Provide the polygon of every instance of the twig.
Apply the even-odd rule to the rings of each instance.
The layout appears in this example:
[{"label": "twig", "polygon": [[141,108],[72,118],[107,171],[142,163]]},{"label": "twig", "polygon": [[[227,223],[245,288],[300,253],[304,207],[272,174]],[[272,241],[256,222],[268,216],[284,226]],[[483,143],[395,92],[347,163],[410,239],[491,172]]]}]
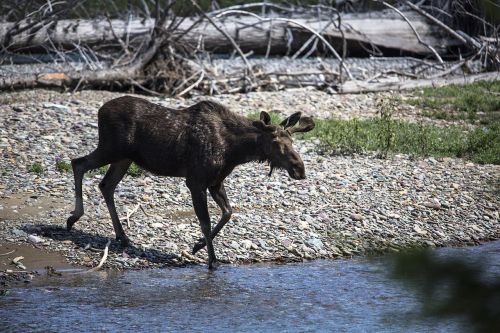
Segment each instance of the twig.
[{"label": "twig", "polygon": [[474,58],[480,54],[483,49],[482,47],[481,49],[472,56],[468,58],[463,60],[446,70],[442,72],[437,73],[426,78],[432,79],[441,77],[447,75],[451,73],[457,69],[461,67],[466,63]]},{"label": "twig", "polygon": [[301,58],[305,59],[308,58],[312,53],[316,51],[318,43],[318,39],[316,38],[315,37],[314,42],[312,46],[308,52]]},{"label": "twig", "polygon": [[142,206],[139,204],[137,204],[135,208],[131,211],[129,212],[127,207],[127,210],[126,219],[127,223],[127,227],[130,228],[130,217]]},{"label": "twig", "polygon": [[[296,59],[309,45],[313,40],[317,40],[317,36],[313,35],[301,46],[301,48],[294,53],[291,58],[292,59]],[[317,32],[322,33],[333,23],[330,20],[320,31]]]},{"label": "twig", "polygon": [[405,1],[406,6],[407,5],[421,15],[427,18],[445,30],[458,40],[467,45],[468,43],[466,39],[457,33],[442,22],[426,12],[415,5],[409,1]]},{"label": "twig", "polygon": [[97,266],[86,271],[84,272],[86,273],[98,271],[103,265],[105,262],[108,256],[109,247],[111,243],[111,240],[108,240],[108,241],[106,244],[104,251],[103,256]]},{"label": "twig", "polygon": [[270,22],[269,35],[268,42],[265,56],[266,60],[268,58],[271,50],[272,38],[273,23],[272,18]]},{"label": "twig", "polygon": [[152,217],[153,215],[149,213],[148,214],[142,205],[141,204],[140,208],[145,215],[149,217]]},{"label": "twig", "polygon": [[0,254],[0,256],[5,256],[13,253],[17,250],[12,250],[12,251],[2,254]]},{"label": "twig", "polygon": [[155,91],[149,89],[145,87],[138,82],[131,78],[129,80],[132,85],[152,95],[157,96],[164,96],[164,95]]},{"label": "twig", "polygon": [[243,60],[249,72],[249,73],[253,74],[252,68],[246,57],[238,45],[234,40],[224,29],[220,28],[214,20],[209,16],[205,13],[195,0],[191,0],[191,2],[198,10],[202,15],[204,17],[221,33],[228,39],[240,56]]},{"label": "twig", "polygon": [[203,79],[205,74],[204,70],[201,70],[201,74],[199,78],[195,83],[188,87],[177,95],[177,97],[180,97],[188,92],[192,89],[196,87]]}]

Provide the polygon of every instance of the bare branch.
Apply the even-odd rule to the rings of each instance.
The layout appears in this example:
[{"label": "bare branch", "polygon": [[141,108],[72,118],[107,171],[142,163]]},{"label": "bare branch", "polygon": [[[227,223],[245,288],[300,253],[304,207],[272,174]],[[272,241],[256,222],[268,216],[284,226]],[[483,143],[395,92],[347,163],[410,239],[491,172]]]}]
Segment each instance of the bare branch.
[{"label": "bare branch", "polygon": [[393,10],[401,16],[408,24],[411,28],[420,44],[421,44],[427,47],[434,55],[438,61],[442,64],[443,64],[443,60],[442,59],[433,47],[427,43],[424,42],[415,28],[409,19],[398,9],[384,1],[376,0],[374,0]]},{"label": "bare branch", "polygon": [[[215,16],[218,17],[234,14],[240,14],[252,16],[260,20],[262,23],[272,21],[270,20],[286,22],[300,27],[310,32],[323,42],[325,46],[329,49],[336,58],[340,61],[342,60],[338,53],[336,51],[326,39],[313,29],[297,21],[292,19],[280,18],[263,18],[256,14],[250,12],[238,10],[230,10],[222,12]],[[349,70],[345,64],[342,65],[351,80],[353,77]]]}]

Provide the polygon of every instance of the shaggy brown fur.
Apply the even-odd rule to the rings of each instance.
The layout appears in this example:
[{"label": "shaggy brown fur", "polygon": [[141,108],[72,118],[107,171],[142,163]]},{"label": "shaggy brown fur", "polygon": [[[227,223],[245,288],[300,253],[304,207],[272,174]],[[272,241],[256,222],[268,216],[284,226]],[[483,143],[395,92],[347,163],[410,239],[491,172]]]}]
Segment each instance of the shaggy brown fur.
[{"label": "shaggy brown fur", "polygon": [[[298,153],[293,150],[291,134],[300,131],[305,132],[315,127],[311,118],[303,117],[296,113],[286,119],[278,126],[270,124],[270,115],[262,111],[260,120],[253,121],[233,113],[220,104],[209,101],[203,101],[184,109],[172,109],[163,107],[135,97],[126,96],[109,101],[102,106],[98,113],[99,140],[97,149],[88,155],[72,160],[75,183],[75,209],[67,221],[68,231],[84,213],[82,194],[82,180],[85,172],[109,164],[111,165],[99,186],[108,207],[117,239],[126,247],[129,243],[117,215],[114,200],[114,190],[127,171],[132,162],[153,173],[162,176],[185,177],[187,186],[191,192],[195,212],[199,220],[204,237],[194,245],[193,254],[207,245],[210,269],[216,261],[212,240],[231,217],[231,208],[224,188],[223,181],[237,165],[253,161],[268,161],[272,168],[285,168],[293,179],[305,179],[304,165]],[[222,211],[222,218],[212,231],[207,207],[207,188]],[[300,121],[299,126],[293,126]]]}]

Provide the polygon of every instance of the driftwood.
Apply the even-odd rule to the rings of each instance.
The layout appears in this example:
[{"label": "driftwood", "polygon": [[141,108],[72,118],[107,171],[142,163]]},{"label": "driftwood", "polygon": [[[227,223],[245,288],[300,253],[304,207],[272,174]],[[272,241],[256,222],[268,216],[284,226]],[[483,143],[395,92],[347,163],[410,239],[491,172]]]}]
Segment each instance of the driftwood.
[{"label": "driftwood", "polygon": [[[263,2],[234,6],[210,12],[203,12],[195,0],[190,0],[200,13],[200,17],[180,18],[166,10],[160,11],[160,0],[156,0],[155,14],[146,10],[146,18],[129,17],[123,19],[67,20],[49,13],[36,20],[31,14],[15,23],[0,23],[0,63],[9,63],[13,58],[8,55],[22,54],[28,50],[43,50],[65,64],[59,72],[53,72],[53,68],[39,69],[37,73],[0,75],[0,90],[42,86],[78,89],[85,86],[108,86],[133,87],[153,95],[169,94],[180,97],[196,90],[211,94],[285,89],[289,87],[312,86],[330,91],[353,92],[405,89],[448,82],[441,78],[454,73],[470,61],[479,59],[490,70],[499,64],[498,39],[473,38],[451,28],[418,6],[404,0],[405,6],[396,8],[384,1],[376,1],[391,9],[380,12],[344,14],[329,6],[287,7]],[[440,64],[420,60],[429,68],[439,69],[438,73],[424,75],[412,69],[400,71],[388,68],[367,76],[359,73],[359,68],[346,65],[347,49],[350,57],[359,51],[380,56],[388,51],[410,53],[437,59]],[[332,55],[339,61],[338,68],[328,67],[298,69],[291,66],[285,70],[264,70],[247,59],[249,54],[288,54],[293,59],[310,56],[316,52]],[[239,54],[245,66],[229,72],[214,66],[207,51]],[[456,50],[455,46],[460,46],[464,57],[453,67],[443,63],[441,55],[448,55],[450,49]],[[388,75],[418,80],[375,83]],[[244,9],[262,7],[262,17]],[[76,53],[79,59],[76,67],[72,61]],[[285,18],[277,16],[278,12],[287,13]],[[271,8],[277,12],[265,14]]]},{"label": "driftwood", "polygon": [[[151,19],[111,20],[60,20],[33,32],[27,30],[6,40],[7,32],[14,27],[16,23],[0,23],[0,45],[11,50],[37,47],[45,44],[50,40],[53,44],[69,48],[82,44],[108,44],[120,47],[115,38],[129,39],[131,43],[139,43],[151,33],[155,20]],[[342,17],[342,29],[351,51],[360,48],[358,43],[419,54],[432,54],[428,48],[415,39],[415,33],[405,20],[385,11],[386,15],[347,14]],[[256,17],[232,17],[221,20],[224,30],[236,42],[244,53],[252,50],[256,53],[265,54],[270,44],[271,53],[284,53],[290,48],[288,31],[294,32],[292,47],[297,51],[312,34],[297,24],[279,20],[262,22]],[[177,28],[173,35],[180,36],[180,42],[196,48],[202,39],[205,51],[232,52],[235,47],[222,32],[209,22],[205,21],[192,27],[198,20],[194,18],[186,18]],[[457,41],[442,37],[436,28],[429,24],[426,19],[411,12],[406,12],[405,16],[410,18],[415,29],[424,41],[439,53],[446,53],[448,47],[457,45]],[[322,31],[322,35],[333,40],[341,40],[342,32],[333,25],[329,19],[316,19],[294,18],[295,21],[316,31]],[[17,24],[22,28],[23,24],[29,24],[27,20]]]},{"label": "driftwood", "polygon": [[14,88],[22,88],[40,86],[50,87],[73,86],[79,85],[80,82],[84,81],[89,84],[101,84],[107,82],[115,82],[126,81],[138,76],[146,64],[155,56],[163,41],[163,38],[157,38],[148,50],[129,65],[101,70],[70,71],[62,73],[43,73],[25,74],[21,76],[4,77],[0,77],[0,90]]},{"label": "driftwood", "polygon": [[393,91],[407,90],[428,87],[438,87],[452,84],[459,85],[465,85],[480,81],[493,81],[500,80],[500,72],[488,72],[479,74],[464,76],[456,76],[445,78],[440,78],[422,79],[402,81],[392,82],[387,82],[371,83],[360,81],[348,81],[341,86],[339,90],[343,93],[364,93],[368,92]]},{"label": "driftwood", "polygon": [[86,273],[95,272],[101,269],[101,268],[107,259],[109,250],[109,247],[112,241],[108,240],[105,246],[105,247],[102,258],[97,266],[87,270],[82,273]]}]

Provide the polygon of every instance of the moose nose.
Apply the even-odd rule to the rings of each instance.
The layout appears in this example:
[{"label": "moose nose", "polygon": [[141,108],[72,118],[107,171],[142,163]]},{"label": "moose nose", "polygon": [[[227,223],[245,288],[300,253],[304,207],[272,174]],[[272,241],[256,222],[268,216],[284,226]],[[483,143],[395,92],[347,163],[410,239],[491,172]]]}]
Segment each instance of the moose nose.
[{"label": "moose nose", "polygon": [[289,172],[290,177],[296,180],[301,180],[306,178],[305,173],[305,169],[303,165],[304,164],[295,167],[293,167],[292,172]]},{"label": "moose nose", "polygon": [[305,167],[303,162],[299,155],[295,152],[294,151],[293,157],[290,161],[290,163],[288,167],[287,166],[288,172],[290,177],[297,180],[305,179]]},{"label": "moose nose", "polygon": [[297,180],[302,180],[306,178],[305,173],[305,172],[306,171],[302,170],[298,172],[297,171],[295,177],[292,177]]}]

